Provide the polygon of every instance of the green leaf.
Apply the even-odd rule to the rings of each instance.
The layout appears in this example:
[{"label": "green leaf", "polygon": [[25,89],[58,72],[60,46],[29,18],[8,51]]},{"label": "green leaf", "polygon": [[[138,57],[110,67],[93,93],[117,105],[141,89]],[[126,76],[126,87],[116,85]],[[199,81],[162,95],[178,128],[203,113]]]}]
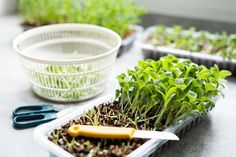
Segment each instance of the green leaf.
[{"label": "green leaf", "polygon": [[205,86],[206,91],[213,91],[217,90],[215,86],[214,85],[210,83],[206,83]]},{"label": "green leaf", "polygon": [[222,70],[219,72],[219,76],[222,80],[223,79],[227,77],[232,75],[232,73],[230,71],[226,70]]},{"label": "green leaf", "polygon": [[205,69],[197,73],[197,77],[200,79],[206,79],[211,76],[210,75],[210,74],[208,69]]},{"label": "green leaf", "polygon": [[188,91],[188,94],[187,95],[190,101],[190,102],[194,102],[196,99],[198,95],[196,95],[198,94],[192,91]]},{"label": "green leaf", "polygon": [[145,82],[142,80],[137,80],[137,83],[140,89],[141,89],[145,86]]},{"label": "green leaf", "polygon": [[184,79],[180,78],[176,78],[175,80],[176,84],[180,85],[184,85]]},{"label": "green leaf", "polygon": [[203,103],[201,103],[197,105],[197,110],[204,113],[206,112],[205,108]]}]

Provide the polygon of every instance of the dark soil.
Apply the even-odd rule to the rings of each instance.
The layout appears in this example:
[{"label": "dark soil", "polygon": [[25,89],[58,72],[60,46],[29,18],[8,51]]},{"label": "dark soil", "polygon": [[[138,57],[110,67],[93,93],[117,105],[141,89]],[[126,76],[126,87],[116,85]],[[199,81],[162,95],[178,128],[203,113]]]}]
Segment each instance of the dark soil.
[{"label": "dark soil", "polygon": [[81,157],[86,155],[100,157],[122,157],[127,155],[147,141],[146,139],[142,139],[124,140],[105,139],[81,137],[72,138],[67,132],[68,128],[72,125],[76,124],[91,125],[111,126],[124,127],[131,127],[139,129],[153,130],[154,126],[151,125],[154,124],[150,121],[147,126],[147,123],[141,122],[137,125],[131,120],[134,119],[134,115],[131,115],[130,112],[122,111],[117,101],[112,103],[102,104],[97,107],[95,107],[78,119],[71,121],[59,129],[54,130],[49,136],[48,139],[61,147],[65,150],[76,156]]}]

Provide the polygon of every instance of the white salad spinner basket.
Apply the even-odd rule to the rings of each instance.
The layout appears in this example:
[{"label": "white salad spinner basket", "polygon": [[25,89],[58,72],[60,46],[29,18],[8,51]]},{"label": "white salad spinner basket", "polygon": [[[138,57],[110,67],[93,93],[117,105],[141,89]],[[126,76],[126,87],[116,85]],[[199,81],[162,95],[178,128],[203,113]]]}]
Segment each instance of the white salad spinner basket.
[{"label": "white salad spinner basket", "polygon": [[121,38],[114,32],[108,29],[99,26],[84,24],[57,24],[53,25],[45,26],[32,29],[23,33],[16,38],[13,43],[14,48],[18,53],[25,71],[32,84],[34,92],[41,97],[55,101],[60,101],[67,102],[84,100],[95,96],[103,91],[109,78],[109,72],[112,64],[115,60],[121,43]]}]

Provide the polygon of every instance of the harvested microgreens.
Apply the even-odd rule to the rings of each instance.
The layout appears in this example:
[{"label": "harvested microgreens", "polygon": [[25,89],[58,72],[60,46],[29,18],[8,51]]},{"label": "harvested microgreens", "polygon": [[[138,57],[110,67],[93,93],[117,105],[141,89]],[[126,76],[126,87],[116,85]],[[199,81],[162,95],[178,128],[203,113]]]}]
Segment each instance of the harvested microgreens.
[{"label": "harvested microgreens", "polygon": [[39,83],[45,87],[49,88],[56,89],[64,90],[66,92],[58,92],[56,95],[54,91],[51,92],[49,91],[46,93],[54,97],[68,99],[78,99],[82,97],[86,97],[91,95],[96,94],[97,90],[98,90],[96,86],[94,88],[94,84],[101,84],[101,83],[103,79],[101,72],[95,72],[92,66],[74,66],[70,65],[66,66],[51,65],[44,68],[43,73],[37,73],[31,72],[31,76],[35,81],[35,82]]},{"label": "harvested microgreens", "polygon": [[128,26],[139,23],[141,14],[142,16],[145,12],[143,8],[139,8],[133,0],[19,0],[19,9],[24,18],[23,26],[40,26],[49,24],[62,23],[80,23],[93,24],[106,27],[111,29],[115,31],[123,38],[124,38],[133,32]]},{"label": "harvested microgreens", "polygon": [[188,29],[184,30],[182,26],[176,25],[170,28],[167,27],[163,25],[157,25],[154,33],[150,35],[146,42],[151,44],[155,46],[164,46],[185,50],[192,52],[198,52],[216,55],[222,56],[222,57],[231,59],[232,58],[236,59],[236,34],[234,34],[228,35],[225,31],[220,34],[214,34],[210,33],[207,31],[196,31],[195,27],[191,27]]},{"label": "harvested microgreens", "polygon": [[76,124],[104,126],[133,127],[137,129],[148,130],[162,130],[172,125],[189,116],[197,114],[204,114],[214,107],[216,98],[222,95],[222,90],[224,87],[224,78],[232,74],[226,70],[219,71],[217,66],[212,67],[209,69],[202,65],[202,66],[195,64],[188,60],[179,59],[171,55],[169,55],[157,61],[149,60],[141,60],[133,70],[128,70],[126,74],[122,74],[117,77],[121,88],[116,91],[116,101],[103,104],[93,104],[98,106],[83,114],[80,118],[70,121],[59,129],[54,130],[49,136],[48,139],[72,154],[76,156],[83,156],[87,155],[92,156],[125,156],[143,144],[147,140],[143,139],[135,139],[130,141],[124,140],[94,139],[92,138],[78,137],[73,138],[68,135],[67,130],[71,125]]}]

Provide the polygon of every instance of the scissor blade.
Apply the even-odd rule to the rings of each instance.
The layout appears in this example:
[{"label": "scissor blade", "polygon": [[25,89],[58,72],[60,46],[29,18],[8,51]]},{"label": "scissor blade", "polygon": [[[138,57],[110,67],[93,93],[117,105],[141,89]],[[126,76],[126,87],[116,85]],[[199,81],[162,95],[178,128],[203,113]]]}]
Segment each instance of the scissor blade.
[{"label": "scissor blade", "polygon": [[169,132],[159,131],[148,131],[140,130],[136,130],[134,134],[134,138],[151,138],[158,139],[173,140],[179,140],[179,138],[174,134]]}]

